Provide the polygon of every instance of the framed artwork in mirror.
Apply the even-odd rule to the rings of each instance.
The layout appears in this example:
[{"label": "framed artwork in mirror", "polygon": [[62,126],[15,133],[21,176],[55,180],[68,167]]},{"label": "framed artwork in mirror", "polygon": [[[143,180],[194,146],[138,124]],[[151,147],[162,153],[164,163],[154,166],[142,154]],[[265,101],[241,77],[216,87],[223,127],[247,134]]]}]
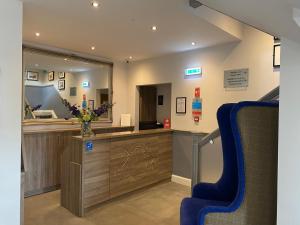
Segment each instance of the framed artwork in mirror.
[{"label": "framed artwork in mirror", "polygon": [[70,87],[70,96],[73,97],[77,96],[77,87]]},{"label": "framed artwork in mirror", "polygon": [[65,79],[65,72],[59,72],[58,74],[58,78],[61,79]]},{"label": "framed artwork in mirror", "polygon": [[89,100],[88,103],[88,107],[90,110],[94,110],[94,100]]},{"label": "framed artwork in mirror", "polygon": [[39,77],[39,73],[38,72],[28,71],[27,72],[27,80],[34,81],[38,81]]},{"label": "framed artwork in mirror", "polygon": [[58,90],[65,90],[65,80],[59,80],[58,83]]},{"label": "framed artwork in mirror", "polygon": [[54,81],[54,71],[52,71],[48,73],[48,81]]}]

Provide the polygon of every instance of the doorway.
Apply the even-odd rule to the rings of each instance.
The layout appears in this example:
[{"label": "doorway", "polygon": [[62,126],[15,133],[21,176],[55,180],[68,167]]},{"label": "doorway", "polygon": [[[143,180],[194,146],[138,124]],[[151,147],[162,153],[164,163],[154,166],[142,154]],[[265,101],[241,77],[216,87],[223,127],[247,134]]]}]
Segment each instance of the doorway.
[{"label": "doorway", "polygon": [[170,83],[164,84],[146,85],[138,87],[139,93],[139,129],[142,130],[161,128],[163,128],[164,120],[171,118],[171,85]]}]

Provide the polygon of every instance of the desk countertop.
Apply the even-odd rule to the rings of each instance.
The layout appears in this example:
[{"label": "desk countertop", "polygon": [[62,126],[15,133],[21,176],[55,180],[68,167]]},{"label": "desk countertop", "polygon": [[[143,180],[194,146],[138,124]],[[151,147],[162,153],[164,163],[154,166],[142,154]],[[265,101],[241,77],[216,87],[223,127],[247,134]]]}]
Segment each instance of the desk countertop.
[{"label": "desk countertop", "polygon": [[88,137],[77,136],[73,136],[73,138],[79,140],[83,141],[96,140],[102,140],[118,138],[123,137],[130,137],[148,135],[154,134],[169,133],[174,131],[170,129],[151,129],[151,130],[133,131],[118,132],[110,133],[98,134],[94,136]]}]

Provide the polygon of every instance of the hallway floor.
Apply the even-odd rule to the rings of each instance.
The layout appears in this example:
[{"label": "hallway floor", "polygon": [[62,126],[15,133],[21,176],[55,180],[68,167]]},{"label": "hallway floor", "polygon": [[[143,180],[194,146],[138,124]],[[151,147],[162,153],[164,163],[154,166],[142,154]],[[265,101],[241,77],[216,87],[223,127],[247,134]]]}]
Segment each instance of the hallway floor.
[{"label": "hallway floor", "polygon": [[179,224],[179,213],[180,203],[182,199],[190,194],[190,189],[191,188],[170,182],[157,185],[148,189],[136,192],[101,205],[95,209],[87,213],[85,218],[79,218],[70,213],[69,211],[60,206],[60,191],[53,192],[25,199],[25,225],[155,225],[175,225]]}]

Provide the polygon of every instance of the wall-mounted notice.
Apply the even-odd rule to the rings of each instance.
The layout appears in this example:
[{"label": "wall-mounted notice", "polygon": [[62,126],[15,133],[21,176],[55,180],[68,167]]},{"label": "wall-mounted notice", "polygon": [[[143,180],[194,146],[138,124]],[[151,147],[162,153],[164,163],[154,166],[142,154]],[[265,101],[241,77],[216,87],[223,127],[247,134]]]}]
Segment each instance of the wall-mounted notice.
[{"label": "wall-mounted notice", "polygon": [[234,70],[228,70],[224,72],[224,88],[235,88],[248,87],[249,71],[249,69],[238,69]]}]

